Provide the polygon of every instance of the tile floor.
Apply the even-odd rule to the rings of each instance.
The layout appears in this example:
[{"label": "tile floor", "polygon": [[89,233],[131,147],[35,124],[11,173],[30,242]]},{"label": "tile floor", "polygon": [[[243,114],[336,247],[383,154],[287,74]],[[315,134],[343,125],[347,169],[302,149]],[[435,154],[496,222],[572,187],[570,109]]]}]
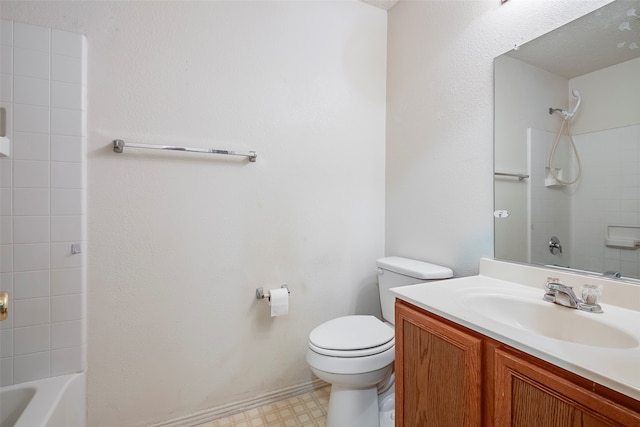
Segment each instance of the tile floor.
[{"label": "tile floor", "polygon": [[330,391],[330,385],[308,393],[253,409],[227,417],[196,426],[194,427],[325,427],[327,408]]}]

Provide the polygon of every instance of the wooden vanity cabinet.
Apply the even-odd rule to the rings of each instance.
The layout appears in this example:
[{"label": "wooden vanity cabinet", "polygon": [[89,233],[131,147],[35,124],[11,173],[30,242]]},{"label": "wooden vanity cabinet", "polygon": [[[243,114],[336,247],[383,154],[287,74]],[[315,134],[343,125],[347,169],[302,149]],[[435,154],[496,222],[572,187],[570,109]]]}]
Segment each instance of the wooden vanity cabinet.
[{"label": "wooden vanity cabinet", "polygon": [[396,427],[461,426],[567,427],[640,426],[640,402],[466,328],[398,299],[396,305]]},{"label": "wooden vanity cabinet", "polygon": [[396,358],[395,362],[396,378],[396,405],[395,414],[397,427],[456,426],[480,426],[482,414],[482,341],[479,337],[469,334],[435,319],[422,310],[397,300],[396,307]]}]

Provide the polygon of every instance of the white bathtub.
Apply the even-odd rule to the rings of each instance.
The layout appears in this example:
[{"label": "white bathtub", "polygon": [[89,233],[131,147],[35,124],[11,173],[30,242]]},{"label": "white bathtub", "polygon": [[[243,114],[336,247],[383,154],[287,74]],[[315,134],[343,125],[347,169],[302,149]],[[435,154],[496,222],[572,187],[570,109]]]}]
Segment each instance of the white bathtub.
[{"label": "white bathtub", "polygon": [[0,426],[5,427],[86,427],[86,382],[84,373],[78,373],[54,377],[0,388]]}]

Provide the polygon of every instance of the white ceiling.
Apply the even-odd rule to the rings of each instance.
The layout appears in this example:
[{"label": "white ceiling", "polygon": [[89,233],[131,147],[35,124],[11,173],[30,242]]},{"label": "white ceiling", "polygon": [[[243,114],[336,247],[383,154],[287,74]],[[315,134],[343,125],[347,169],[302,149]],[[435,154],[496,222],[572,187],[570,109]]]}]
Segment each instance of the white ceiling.
[{"label": "white ceiling", "polygon": [[394,6],[397,2],[399,0],[362,0],[363,2],[382,9],[387,10]]}]

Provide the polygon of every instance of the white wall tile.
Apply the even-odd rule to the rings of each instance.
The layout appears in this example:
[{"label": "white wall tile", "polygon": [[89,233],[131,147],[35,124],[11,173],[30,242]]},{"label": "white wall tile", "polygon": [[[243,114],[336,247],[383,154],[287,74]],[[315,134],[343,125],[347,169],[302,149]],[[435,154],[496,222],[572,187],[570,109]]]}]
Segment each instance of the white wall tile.
[{"label": "white wall tile", "polygon": [[83,83],[82,76],[82,59],[58,55],[51,55],[51,80],[54,81],[81,84]]},{"label": "white wall tile", "polygon": [[4,330],[13,329],[13,324],[14,312],[13,310],[9,310],[8,316],[4,321],[0,322],[0,330]]},{"label": "white wall tile", "polygon": [[12,160],[2,159],[0,161],[0,187],[9,188],[13,186],[12,177]]},{"label": "white wall tile", "polygon": [[[0,100],[0,107],[5,109],[6,120],[5,123],[6,137],[12,138],[14,130],[13,121],[13,114],[14,104],[12,103],[4,102]],[[11,144],[11,148],[13,148],[13,144]]]},{"label": "white wall tile", "polygon": [[49,297],[50,278],[50,274],[49,270],[39,270],[41,271],[17,272],[14,273],[14,298],[17,299],[38,298]]},{"label": "white wall tile", "polygon": [[71,347],[69,348],[53,350],[51,353],[51,363],[52,375],[62,375],[82,371],[83,369],[83,360],[82,356],[83,352],[83,347]]},{"label": "white wall tile", "polygon": [[22,355],[50,350],[51,344],[50,327],[49,323],[44,325],[40,325],[20,328],[14,328],[14,355]]},{"label": "white wall tile", "polygon": [[[0,76],[0,101],[11,102],[13,101],[13,78],[11,74],[1,73]],[[0,61],[2,57],[0,53]],[[5,67],[2,64],[0,67]]]},{"label": "white wall tile", "polygon": [[9,244],[13,243],[13,216],[0,216],[0,244]]},{"label": "white wall tile", "polygon": [[51,189],[51,215],[74,215],[83,214],[82,209],[82,194],[81,190],[67,189]]},{"label": "white wall tile", "polygon": [[69,321],[82,319],[82,294],[71,294],[73,295],[55,296],[51,297],[51,323]]},{"label": "white wall tile", "polygon": [[29,355],[14,356],[14,383],[20,383],[50,377],[50,352],[46,352],[27,354]]},{"label": "white wall tile", "polygon": [[48,161],[50,148],[49,139],[49,135],[45,133],[36,133],[14,132],[13,137],[12,157],[16,160],[33,160]]},{"label": "white wall tile", "polygon": [[14,37],[13,42],[14,46],[24,48],[43,51],[48,53],[50,50],[50,30],[44,27],[17,22],[14,22]]},{"label": "white wall tile", "polygon": [[[5,290],[3,291],[9,292],[10,295],[13,294],[13,274],[11,273],[0,273],[0,289]],[[0,322],[0,326],[2,323],[4,322]]]},{"label": "white wall tile", "polygon": [[47,188],[50,186],[49,181],[50,174],[49,167],[49,162],[39,161],[15,160],[13,163],[13,182],[14,188]]},{"label": "white wall tile", "polygon": [[14,302],[8,319],[0,323],[0,384],[7,385],[82,370],[84,366],[84,292],[82,264],[84,255],[71,255],[71,243],[82,242],[84,214],[83,193],[86,178],[82,164],[85,155],[86,115],[86,68],[82,59],[86,52],[86,39],[80,35],[31,25],[0,20],[0,106],[7,109],[7,132],[12,142],[12,158],[0,162],[0,287],[11,292]]},{"label": "white wall tile", "polygon": [[52,30],[52,53],[67,56],[71,56],[77,58],[82,58],[83,52],[83,36],[79,34],[56,30]]},{"label": "white wall tile", "polygon": [[49,97],[51,92],[49,80],[22,76],[15,76],[13,80],[13,102],[22,104],[26,104],[42,106],[50,106],[50,101]]},{"label": "white wall tile", "polygon": [[57,269],[62,268],[74,268],[81,267],[82,263],[82,254],[71,254],[71,243],[66,242],[64,243],[51,243],[51,268]]},{"label": "white wall tile", "polygon": [[23,49],[14,47],[13,52],[13,72],[14,76],[18,75],[44,79],[49,79],[50,75],[50,57],[48,53],[39,51]]},{"label": "white wall tile", "polygon": [[0,44],[5,45],[9,45],[9,46],[13,45],[13,22],[11,21],[2,19],[0,22]]},{"label": "white wall tile", "polygon": [[10,46],[0,45],[0,73],[9,74],[13,74],[13,48]]},{"label": "white wall tile", "polygon": [[50,190],[38,188],[19,188],[13,190],[13,211],[14,215],[50,215]]},{"label": "white wall tile", "polygon": [[6,330],[0,330],[0,358],[8,357],[13,355],[13,329]]},{"label": "white wall tile", "polygon": [[14,383],[13,378],[13,357],[6,358],[0,359],[0,386],[4,387],[10,385]]},{"label": "white wall tile", "polygon": [[22,299],[14,300],[13,304],[14,308],[14,327],[20,327],[33,326],[47,324],[50,322],[50,298],[33,298],[31,299]]},{"label": "white wall tile", "polygon": [[0,188],[0,215],[12,215],[13,205],[12,200],[12,190],[8,188]]},{"label": "white wall tile", "polygon": [[82,137],[77,136],[59,135],[51,135],[51,161],[80,162],[82,159]]},{"label": "white wall tile", "polygon": [[0,245],[0,273],[8,273],[13,271],[13,245],[8,244]]},{"label": "white wall tile", "polygon": [[82,166],[80,163],[62,162],[51,162],[51,187],[56,188],[77,189],[81,188],[82,182]]},{"label": "white wall tile", "polygon": [[57,349],[69,347],[76,347],[82,345],[82,322],[79,320],[66,322],[52,323],[51,328],[52,339],[51,344],[51,349]]},{"label": "white wall tile", "polygon": [[44,270],[50,268],[50,244],[13,244],[13,254],[14,272],[25,271]]},{"label": "white wall tile", "polygon": [[80,125],[81,131],[81,136],[86,137],[87,135],[87,112],[86,110],[82,110],[81,113],[80,118],[81,116],[81,127]]},{"label": "white wall tile", "polygon": [[51,108],[51,133],[60,135],[83,136],[83,128],[82,124],[83,120],[83,116],[82,111],[76,110],[56,108]]},{"label": "white wall tile", "polygon": [[82,223],[83,217],[79,215],[74,215],[70,216],[51,216],[51,242],[78,242],[82,240]]},{"label": "white wall tile", "polygon": [[13,131],[20,132],[25,132],[48,133],[50,130],[50,111],[47,107],[18,104],[14,104],[13,119]]},{"label": "white wall tile", "polygon": [[54,81],[51,84],[51,106],[61,108],[82,110],[85,106],[84,105],[83,89],[81,85]]},{"label": "white wall tile", "polygon": [[68,269],[57,269],[51,271],[51,295],[62,295],[82,293],[82,272],[81,268],[72,268]]},{"label": "white wall tile", "polygon": [[20,244],[29,243],[48,243],[50,240],[50,221],[48,216],[15,216],[13,219],[13,233],[14,243]]}]

